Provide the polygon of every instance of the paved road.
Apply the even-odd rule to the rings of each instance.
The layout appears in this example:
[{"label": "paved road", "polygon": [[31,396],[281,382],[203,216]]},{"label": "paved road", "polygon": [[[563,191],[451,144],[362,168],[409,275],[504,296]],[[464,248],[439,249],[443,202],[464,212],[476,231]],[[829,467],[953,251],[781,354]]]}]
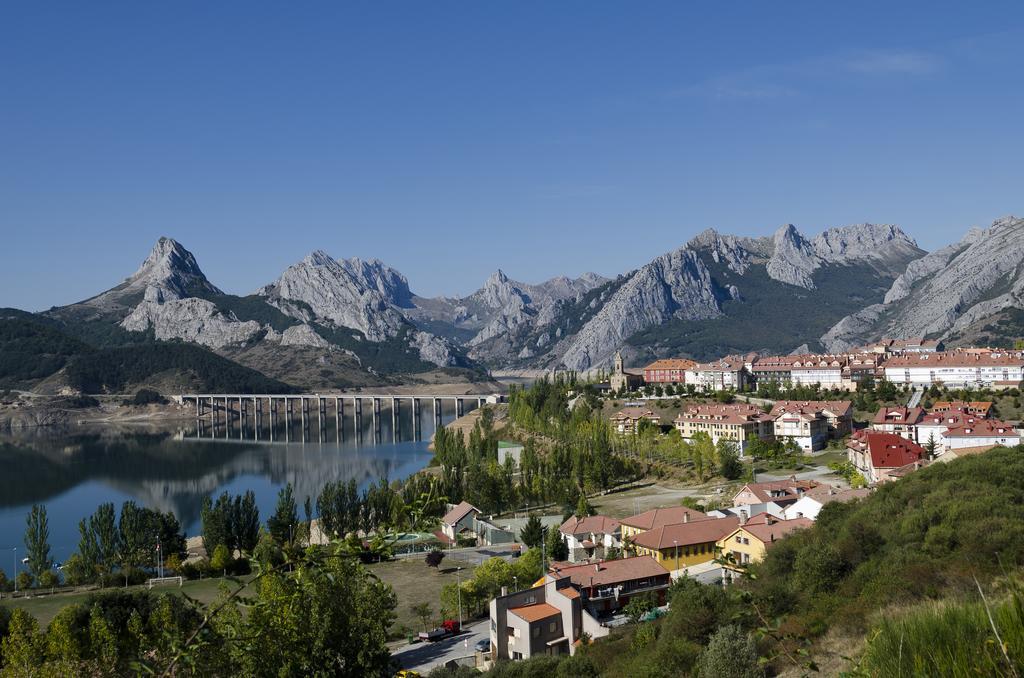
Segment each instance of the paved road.
[{"label": "paved road", "polygon": [[474,646],[481,639],[489,638],[489,619],[466,626],[462,633],[454,637],[431,643],[416,643],[403,646],[392,652],[392,657],[398,660],[403,668],[415,670],[421,673],[425,674],[435,667],[453,659],[475,656]]}]

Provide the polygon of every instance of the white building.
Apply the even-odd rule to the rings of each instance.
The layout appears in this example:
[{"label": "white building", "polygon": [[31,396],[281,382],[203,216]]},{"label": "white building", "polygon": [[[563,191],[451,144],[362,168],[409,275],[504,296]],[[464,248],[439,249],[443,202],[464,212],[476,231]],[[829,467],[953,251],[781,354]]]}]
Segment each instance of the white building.
[{"label": "white building", "polygon": [[939,383],[952,387],[990,387],[1005,388],[1019,386],[1024,379],[1024,351],[959,350],[946,352],[927,352],[907,353],[889,358],[883,365],[885,378],[894,384],[924,387]]},{"label": "white building", "polygon": [[741,357],[732,356],[705,363],[699,363],[686,370],[685,376],[686,384],[694,384],[698,390],[710,391],[733,390],[741,390],[746,382],[746,370],[744,361]]},{"label": "white building", "polygon": [[998,445],[1010,447],[1014,447],[1021,444],[1022,440],[1021,432],[1012,425],[996,420],[980,419],[949,426],[943,437],[943,451],[952,451],[982,447],[990,447]]},{"label": "white building", "polygon": [[794,503],[785,508],[783,518],[787,520],[801,518],[816,519],[824,505],[834,502],[846,502],[865,497],[871,493],[867,488],[841,490],[828,484],[809,491]]}]

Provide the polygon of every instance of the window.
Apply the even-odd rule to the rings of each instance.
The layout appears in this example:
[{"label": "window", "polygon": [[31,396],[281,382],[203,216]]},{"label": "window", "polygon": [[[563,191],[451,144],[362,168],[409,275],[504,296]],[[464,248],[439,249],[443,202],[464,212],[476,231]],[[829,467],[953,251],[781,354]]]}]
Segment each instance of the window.
[{"label": "window", "polygon": [[557,629],[558,624],[557,621],[551,621],[549,624],[549,633],[555,633]]},{"label": "window", "polygon": [[538,638],[540,634],[540,626],[536,626],[531,629],[531,634],[533,638]]}]

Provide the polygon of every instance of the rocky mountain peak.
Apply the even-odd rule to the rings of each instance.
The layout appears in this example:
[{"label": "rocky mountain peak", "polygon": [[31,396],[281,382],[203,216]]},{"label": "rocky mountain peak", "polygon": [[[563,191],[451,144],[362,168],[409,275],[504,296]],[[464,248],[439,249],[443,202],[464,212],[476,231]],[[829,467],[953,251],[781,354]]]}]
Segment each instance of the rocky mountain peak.
[{"label": "rocky mountain peak", "polygon": [[815,254],[814,249],[792,224],[785,224],[775,231],[772,238],[774,250],[767,266],[767,273],[774,279],[811,290],[816,288],[812,276],[813,271],[819,266],[819,261]]},{"label": "rocky mountain peak", "polygon": [[179,299],[203,293],[222,294],[222,292],[210,282],[200,268],[193,254],[174,239],[161,237],[154,246],[138,270],[119,287],[101,296],[106,296],[113,292],[123,295],[141,292],[151,298],[172,299]]},{"label": "rocky mountain peak", "polygon": [[917,249],[917,243],[896,225],[888,224],[873,224],[865,223],[828,229],[814,238],[812,245],[816,254],[826,261],[840,261],[845,258],[852,257],[870,258],[884,256],[895,248],[906,250]]}]

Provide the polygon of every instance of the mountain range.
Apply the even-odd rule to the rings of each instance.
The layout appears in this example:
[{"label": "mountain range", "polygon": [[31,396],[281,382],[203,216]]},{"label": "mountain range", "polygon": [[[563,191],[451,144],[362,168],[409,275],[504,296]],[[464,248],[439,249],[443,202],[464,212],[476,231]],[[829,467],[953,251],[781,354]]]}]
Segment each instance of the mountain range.
[{"label": "mountain range", "polygon": [[924,336],[957,342],[1004,343],[1020,336],[1024,327],[1024,220],[1007,216],[986,229],[972,229],[960,242],[928,253],[896,225],[862,224],[830,228],[810,238],[787,223],[769,237],[750,238],[706,231],[639,268],[609,279],[593,273],[529,284],[513,280],[499,269],[468,297],[423,297],[414,293],[406,277],[380,260],[338,259],[319,249],[287,268],[277,279],[242,297],[225,293],[205,276],[193,254],[173,239],[161,238],[135,273],[113,288],[84,301],[32,315],[10,310],[0,321],[36,322],[96,350],[137,344],[188,345],[295,388],[324,388],[400,380],[441,370],[451,378],[481,378],[485,371],[588,370],[606,368],[617,350],[633,363],[673,355],[704,359],[736,352],[842,351],[884,336]]}]

